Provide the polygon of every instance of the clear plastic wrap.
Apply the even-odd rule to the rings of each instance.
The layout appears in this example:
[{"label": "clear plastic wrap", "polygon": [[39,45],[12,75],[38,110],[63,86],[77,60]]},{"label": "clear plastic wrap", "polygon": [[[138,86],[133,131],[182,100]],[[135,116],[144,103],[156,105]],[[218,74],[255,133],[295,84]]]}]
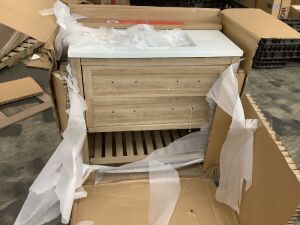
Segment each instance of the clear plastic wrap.
[{"label": "clear plastic wrap", "polygon": [[236,77],[236,75],[239,63],[236,63],[227,68],[221,75],[211,88],[207,95],[209,101],[213,101],[222,109],[232,117],[232,121],[231,126],[221,150],[220,161],[220,177],[219,186],[216,192],[216,199],[221,202],[226,204],[239,213],[240,204],[243,188],[243,180],[246,180],[246,190],[248,190],[252,183],[253,157],[253,136],[258,124],[257,119],[245,119],[244,112],[238,90],[238,83]]},{"label": "clear plastic wrap", "polygon": [[81,24],[77,22],[77,19],[84,18],[82,16],[70,13],[70,9],[64,4],[58,1],[54,4],[54,13],[57,19],[57,22],[60,27],[60,30],[56,40],[56,48],[58,57],[60,58],[63,46],[68,46],[71,44],[81,45],[92,44],[100,45],[109,49],[118,46],[139,48],[156,47],[171,47],[190,46],[193,44],[188,38],[185,32],[179,29],[167,30],[155,30],[153,26],[144,24],[135,25],[126,29],[117,29],[101,27],[97,28],[93,28],[85,27]]},{"label": "clear plastic wrap", "polygon": [[17,225],[23,225],[42,224],[52,220],[61,214],[63,223],[68,223],[72,208],[73,200],[77,198],[86,196],[86,194],[82,188],[82,184],[92,170],[91,166],[83,164],[81,151],[86,135],[86,126],[84,118],[84,112],[86,108],[85,102],[79,93],[76,81],[69,72],[68,86],[69,85],[70,108],[68,125],[63,135],[63,139],[62,141],[45,166],[30,188],[29,194],[14,224]]}]

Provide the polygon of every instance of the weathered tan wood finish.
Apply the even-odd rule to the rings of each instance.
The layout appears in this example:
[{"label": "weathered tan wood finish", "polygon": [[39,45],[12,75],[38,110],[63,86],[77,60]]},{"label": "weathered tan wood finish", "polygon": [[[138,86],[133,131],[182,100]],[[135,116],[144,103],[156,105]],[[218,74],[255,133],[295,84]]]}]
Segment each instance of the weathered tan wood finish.
[{"label": "weathered tan wood finish", "polygon": [[90,161],[91,164],[120,164],[127,163],[140,160],[144,158],[155,150],[160,148],[165,147],[172,142],[185,135],[188,134],[188,130],[157,130],[155,131],[117,132],[99,133],[95,134],[95,143],[94,147]]},{"label": "weathered tan wood finish", "polygon": [[82,67],[84,92],[85,98],[89,109],[86,116],[89,132],[126,131],[131,130],[172,129],[177,128],[185,129],[201,127],[208,123],[209,119],[208,106],[205,99],[206,93],[218,77],[236,58],[224,57],[222,58],[193,58],[173,59],[152,59],[84,59],[81,63]]},{"label": "weathered tan wood finish", "polygon": [[[219,58],[193,58],[127,59],[71,59],[72,68],[74,75],[78,80],[80,90],[88,106],[86,117],[88,132],[93,133],[106,132],[141,131],[200,128],[208,124],[210,119],[208,103],[205,98],[208,91],[214,82],[218,77],[230,64],[240,59],[237,57],[221,57]],[[127,157],[127,162],[137,158]],[[87,149],[84,149],[85,154],[89,154]],[[85,144],[86,148],[89,144]]]}]

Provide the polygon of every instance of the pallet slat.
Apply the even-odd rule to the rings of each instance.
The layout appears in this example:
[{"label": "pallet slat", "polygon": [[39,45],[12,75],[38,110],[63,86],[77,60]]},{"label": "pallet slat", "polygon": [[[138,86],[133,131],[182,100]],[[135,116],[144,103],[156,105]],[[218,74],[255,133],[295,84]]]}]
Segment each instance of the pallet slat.
[{"label": "pallet slat", "polygon": [[104,134],[100,133],[99,133],[95,139],[95,157],[101,157],[102,153],[102,135]]},{"label": "pallet slat", "polygon": [[[140,160],[144,158],[151,153],[157,149],[165,147],[173,141],[178,139],[180,131],[178,130],[165,130],[161,131],[157,130],[155,131],[137,131],[133,132],[129,131],[125,132],[119,132],[99,133],[95,135],[94,146],[94,156],[90,160],[90,164],[121,164],[128,163]],[[187,134],[189,132],[187,130],[181,133]]]},{"label": "pallet slat", "polygon": [[147,149],[147,151],[148,155],[152,153],[154,150],[153,143],[151,137],[150,131],[146,131],[144,132],[145,138]]},{"label": "pallet slat", "polygon": [[134,154],[132,142],[132,139],[131,132],[126,132],[125,134],[126,144],[126,148],[127,156],[133,156]]}]

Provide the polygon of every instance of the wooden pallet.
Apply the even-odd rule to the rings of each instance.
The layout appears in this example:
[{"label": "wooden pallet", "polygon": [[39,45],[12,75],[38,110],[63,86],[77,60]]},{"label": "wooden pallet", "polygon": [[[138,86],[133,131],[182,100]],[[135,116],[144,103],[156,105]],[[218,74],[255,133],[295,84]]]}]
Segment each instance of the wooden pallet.
[{"label": "wooden pallet", "polygon": [[120,164],[132,162],[143,159],[152,152],[158,149],[165,147],[172,142],[188,134],[188,130],[167,130],[145,131],[136,131],[118,132],[98,133],[94,134],[94,149],[93,156],[90,160],[90,164]]},{"label": "wooden pallet", "polygon": [[17,47],[14,49],[9,53],[2,58],[0,60],[0,69],[7,67],[10,67],[17,63],[20,59],[27,57],[33,54],[34,50],[42,46],[42,43],[37,40],[30,38],[27,39]]}]

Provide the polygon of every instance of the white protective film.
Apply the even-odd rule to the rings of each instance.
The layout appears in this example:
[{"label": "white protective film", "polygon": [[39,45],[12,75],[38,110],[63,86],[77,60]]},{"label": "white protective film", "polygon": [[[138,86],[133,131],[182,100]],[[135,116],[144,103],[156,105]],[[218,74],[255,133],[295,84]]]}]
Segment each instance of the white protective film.
[{"label": "white protective film", "polygon": [[[63,222],[68,224],[72,208],[74,198],[86,196],[85,192],[80,188],[85,179],[92,170],[90,166],[83,164],[81,151],[86,135],[86,126],[84,118],[84,112],[86,108],[85,102],[79,93],[76,81],[69,72],[68,84],[69,86],[70,108],[68,125],[63,135],[63,139],[62,141],[45,166],[30,188],[29,194],[15,222],[15,225],[37,225],[42,224],[56,218],[61,213]],[[68,70],[70,73],[70,69],[68,66]]]},{"label": "white protective film", "polygon": [[156,170],[153,166],[149,168],[149,162],[154,161],[158,162],[162,164],[168,164],[175,168],[179,168],[199,163],[204,161],[204,155],[206,150],[208,138],[208,133],[209,133],[207,129],[203,129],[203,130],[191,133],[171,143],[167,146],[163,148],[156,150],[144,159],[117,167],[109,166],[99,166],[99,169],[95,171],[97,172],[96,183],[98,183],[101,179],[101,175],[104,173],[122,173],[147,172],[152,171],[148,169],[154,168]]},{"label": "white protective film", "polygon": [[253,136],[258,124],[257,119],[245,119],[244,111],[238,91],[238,83],[236,78],[236,74],[239,63],[236,63],[227,68],[217,80],[208,93],[207,96],[209,100],[213,100],[217,105],[232,117],[232,121],[231,126],[221,150],[220,161],[220,178],[219,185],[216,192],[216,198],[218,201],[226,204],[239,213],[239,209],[241,200],[244,179],[246,182],[246,190],[248,190],[252,183],[253,157]]}]

